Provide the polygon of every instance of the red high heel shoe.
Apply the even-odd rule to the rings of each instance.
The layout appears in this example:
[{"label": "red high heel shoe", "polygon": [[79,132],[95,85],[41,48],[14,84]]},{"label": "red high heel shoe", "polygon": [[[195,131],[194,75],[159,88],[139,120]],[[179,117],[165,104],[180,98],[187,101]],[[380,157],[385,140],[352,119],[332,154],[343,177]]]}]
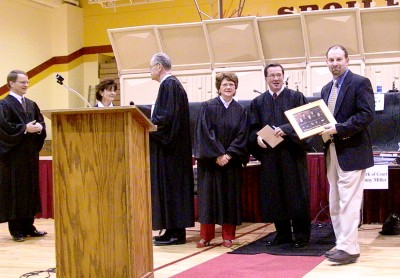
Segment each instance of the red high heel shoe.
[{"label": "red high heel shoe", "polygon": [[207,246],[210,246],[210,241],[212,240],[206,241],[202,239],[200,241],[196,243],[196,248],[203,248]]},{"label": "red high heel shoe", "polygon": [[233,241],[231,240],[223,240],[222,245],[223,246],[227,248],[231,248],[233,244]]}]

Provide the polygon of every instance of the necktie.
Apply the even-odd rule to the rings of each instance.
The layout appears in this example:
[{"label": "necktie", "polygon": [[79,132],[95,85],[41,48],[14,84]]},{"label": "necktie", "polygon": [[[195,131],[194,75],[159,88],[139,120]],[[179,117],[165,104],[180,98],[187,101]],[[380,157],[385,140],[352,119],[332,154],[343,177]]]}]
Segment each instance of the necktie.
[{"label": "necktie", "polygon": [[[336,103],[338,90],[337,85],[337,81],[335,80],[334,79],[333,83],[329,97],[328,102],[328,108],[331,112],[332,114],[334,113],[335,105]],[[326,142],[330,139],[330,135],[326,134],[322,136],[323,141]]]},{"label": "necktie", "polygon": [[26,103],[26,101],[24,97],[22,97],[21,103],[24,110],[26,113],[27,108]]},{"label": "necktie", "polygon": [[277,94],[275,93],[273,93],[273,99],[276,99],[277,98]]},{"label": "necktie", "polygon": [[328,107],[332,114],[334,113],[335,107],[336,102],[337,98],[338,91],[337,82],[338,81],[334,80],[333,84],[328,101]]}]

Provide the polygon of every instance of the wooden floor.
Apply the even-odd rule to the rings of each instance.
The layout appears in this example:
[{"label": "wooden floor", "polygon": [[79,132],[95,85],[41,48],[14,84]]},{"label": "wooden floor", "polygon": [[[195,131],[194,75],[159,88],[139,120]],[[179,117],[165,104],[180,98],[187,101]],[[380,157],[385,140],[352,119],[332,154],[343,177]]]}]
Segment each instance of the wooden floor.
[{"label": "wooden floor", "polygon": [[[400,236],[380,236],[381,225],[364,225],[360,228],[359,239],[361,246],[361,257],[358,263],[342,266],[334,266],[329,261],[325,260],[305,276],[306,278],[323,277],[338,277],[342,278],[349,277],[400,277]],[[53,219],[36,219],[35,224],[38,230],[47,230],[48,234],[45,238],[30,238],[21,243],[13,242],[9,235],[6,223],[0,224],[0,278],[7,278],[28,277],[23,275],[27,273],[55,268],[54,223]],[[232,250],[219,246],[201,249],[196,249],[195,244],[199,239],[199,227],[197,222],[195,227],[187,230],[187,244],[183,245],[164,247],[154,247],[154,277],[159,278],[168,277]],[[241,245],[246,244],[261,237],[274,230],[273,226],[260,223],[247,223],[237,228],[237,238],[233,248],[237,248]],[[55,273],[43,273],[35,277],[56,277]],[[213,241],[217,243],[222,242],[219,236]]]}]

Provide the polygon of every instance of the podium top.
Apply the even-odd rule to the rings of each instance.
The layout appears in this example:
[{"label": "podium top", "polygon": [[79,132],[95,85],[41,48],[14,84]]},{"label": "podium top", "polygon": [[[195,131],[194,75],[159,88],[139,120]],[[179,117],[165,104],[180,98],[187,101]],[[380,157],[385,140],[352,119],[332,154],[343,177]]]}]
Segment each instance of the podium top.
[{"label": "podium top", "polygon": [[93,114],[120,113],[124,113],[128,112],[132,114],[138,123],[140,123],[143,127],[147,127],[151,131],[156,131],[157,127],[149,120],[137,106],[133,105],[134,106],[119,106],[99,108],[100,107],[80,108],[65,109],[49,110],[42,110],[41,113],[46,117],[51,120],[54,115],[66,115],[75,114],[73,115],[82,114]]}]

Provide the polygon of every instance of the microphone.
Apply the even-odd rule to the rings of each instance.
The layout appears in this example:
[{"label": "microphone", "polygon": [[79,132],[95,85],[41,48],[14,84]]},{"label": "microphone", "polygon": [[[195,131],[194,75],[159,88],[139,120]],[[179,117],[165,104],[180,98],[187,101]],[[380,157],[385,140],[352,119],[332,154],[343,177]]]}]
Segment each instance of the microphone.
[{"label": "microphone", "polygon": [[261,95],[262,93],[259,91],[255,89],[252,91]]},{"label": "microphone", "polygon": [[61,85],[63,85],[64,78],[62,76],[58,74],[56,74],[57,83]]},{"label": "microphone", "polygon": [[87,107],[92,107],[92,105],[80,94],[76,91],[69,87],[64,84],[63,83],[64,79],[61,75],[57,74],[56,75],[57,83],[63,86],[68,89],[68,90],[76,95],[84,102]]},{"label": "microphone", "polygon": [[395,85],[396,80],[400,78],[397,76],[393,76],[392,89],[390,92],[398,92],[398,90]]},{"label": "microphone", "polygon": [[299,91],[299,84],[302,82],[300,81],[296,82],[295,81],[296,91]]},{"label": "microphone", "polygon": [[285,86],[288,87],[288,81],[290,76],[288,76],[285,81]]}]

